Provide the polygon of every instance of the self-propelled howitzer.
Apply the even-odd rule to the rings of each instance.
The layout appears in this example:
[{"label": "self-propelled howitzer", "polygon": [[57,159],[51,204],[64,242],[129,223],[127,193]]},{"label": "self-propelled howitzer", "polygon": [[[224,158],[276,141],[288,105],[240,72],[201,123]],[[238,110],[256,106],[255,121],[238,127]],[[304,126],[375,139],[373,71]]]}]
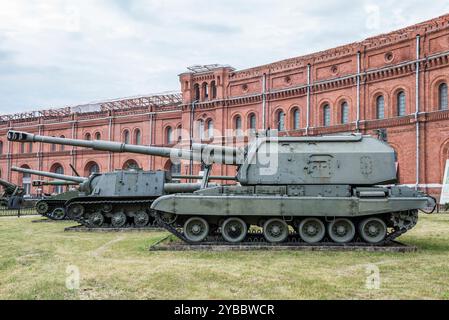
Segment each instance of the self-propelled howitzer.
[{"label": "self-propelled howitzer", "polygon": [[10,209],[17,208],[21,206],[23,202],[24,189],[22,187],[0,178],[0,186],[2,186],[4,190],[0,198],[0,207]]},{"label": "self-propelled howitzer", "polygon": [[[38,214],[55,221],[65,220],[69,219],[64,206],[67,201],[78,196],[80,193],[77,187],[88,180],[88,178],[59,174],[51,172],[42,171],[23,168],[16,167],[12,167],[11,171],[19,172],[25,174],[33,175],[57,179],[62,183],[68,184],[69,183],[75,186],[75,190],[71,190],[49,196],[44,196],[44,198],[36,202],[35,209]],[[36,186],[36,181],[33,181],[33,186]]]},{"label": "self-propelled howitzer", "polygon": [[[275,243],[290,241],[312,243],[335,243],[342,244],[358,242],[377,244],[392,240],[416,226],[419,209],[435,206],[435,200],[427,195],[407,187],[393,185],[396,181],[396,171],[394,151],[389,145],[370,136],[354,135],[311,137],[280,137],[260,136],[252,141],[244,148],[235,148],[206,145],[194,145],[192,150],[147,147],[108,142],[107,143],[76,140],[69,144],[101,150],[138,153],[166,157],[174,157],[199,160],[206,164],[206,173],[201,189],[191,194],[174,194],[161,196],[151,204],[153,215],[170,231],[189,243],[200,243],[215,237],[218,229],[221,240],[231,243],[253,240],[248,232],[250,226],[261,226],[265,241]],[[207,180],[212,163],[238,166],[237,180],[240,184],[232,186],[208,186]],[[37,141],[58,143],[59,138],[37,136],[19,132],[9,132],[8,138],[17,141]]]},{"label": "self-propelled howitzer", "polygon": [[201,185],[197,183],[172,183],[170,174],[164,171],[122,170],[106,173],[95,173],[88,177],[70,176],[49,172],[13,167],[11,170],[25,173],[79,183],[77,190],[73,190],[41,200],[36,207],[39,212],[55,220],[63,220],[65,216],[91,228],[107,227],[122,228],[144,227],[155,226],[154,218],[149,213],[149,209],[153,200],[159,196],[174,193],[191,193],[200,189]]}]

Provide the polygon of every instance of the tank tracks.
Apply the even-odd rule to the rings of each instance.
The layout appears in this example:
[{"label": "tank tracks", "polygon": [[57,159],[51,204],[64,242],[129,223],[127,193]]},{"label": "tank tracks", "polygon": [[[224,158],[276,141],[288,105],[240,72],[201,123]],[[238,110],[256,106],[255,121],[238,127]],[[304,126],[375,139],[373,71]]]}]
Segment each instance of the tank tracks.
[{"label": "tank tracks", "polygon": [[[129,216],[127,216],[127,223],[120,227],[115,226],[110,223],[106,222],[102,223],[101,226],[96,225],[92,223],[89,219],[87,215],[92,214],[88,212],[84,212],[82,216],[78,217],[74,216],[69,216],[70,208],[79,205],[83,206],[84,208],[104,206],[106,205],[119,206],[133,206],[140,205],[149,208],[153,201],[154,200],[105,200],[101,201],[81,201],[71,202],[67,208],[69,219],[73,220],[79,223],[88,229],[114,229],[153,228],[160,228],[160,227],[155,219],[151,219],[151,215],[147,213],[150,220],[146,224],[141,226],[137,226],[133,223],[128,220],[131,220]],[[102,212],[103,216],[107,213]]]},{"label": "tank tracks", "polygon": [[44,213],[39,213],[39,210],[36,211],[42,216],[51,220],[56,221],[66,221],[71,219],[67,216],[67,215],[64,208],[65,200],[51,200],[47,201],[43,200],[41,200],[36,203],[36,209],[38,206],[42,206],[42,212],[45,208],[45,204],[46,206],[46,212]]},{"label": "tank tracks", "polygon": [[364,246],[379,247],[391,245],[396,239],[415,227],[417,223],[418,213],[417,210],[412,212],[416,218],[414,221],[407,221],[401,220],[401,213],[391,213],[391,219],[396,218],[395,225],[387,234],[383,241],[373,244],[363,241],[360,236],[355,236],[351,242],[345,243],[338,243],[333,241],[327,236],[321,241],[315,244],[311,244],[304,242],[296,231],[289,233],[287,240],[281,243],[271,243],[267,241],[261,231],[249,230],[244,240],[240,243],[232,243],[225,241],[219,230],[211,234],[202,242],[194,242],[189,240],[183,233],[182,228],[178,228],[168,223],[161,217],[160,213],[151,212],[159,226],[163,228],[187,244],[193,246],[211,246],[215,245],[222,246],[251,245],[260,246],[308,246],[312,247],[321,246],[337,246],[346,247],[350,246],[357,247]]}]

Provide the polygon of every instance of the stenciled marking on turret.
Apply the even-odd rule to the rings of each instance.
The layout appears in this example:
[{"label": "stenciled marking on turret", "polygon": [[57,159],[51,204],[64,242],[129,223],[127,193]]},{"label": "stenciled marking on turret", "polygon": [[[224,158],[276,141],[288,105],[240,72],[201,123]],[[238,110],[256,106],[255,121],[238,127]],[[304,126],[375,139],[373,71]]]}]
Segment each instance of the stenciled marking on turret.
[{"label": "stenciled marking on turret", "polygon": [[361,172],[362,174],[367,176],[372,174],[373,170],[373,165],[371,157],[367,156],[363,156],[360,160],[360,164]]}]

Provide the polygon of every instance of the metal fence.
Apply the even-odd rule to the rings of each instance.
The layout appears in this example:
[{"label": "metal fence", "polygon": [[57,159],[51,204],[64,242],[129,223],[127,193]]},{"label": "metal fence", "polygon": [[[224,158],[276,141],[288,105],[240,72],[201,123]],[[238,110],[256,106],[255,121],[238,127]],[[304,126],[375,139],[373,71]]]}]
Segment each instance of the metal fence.
[{"label": "metal fence", "polygon": [[34,207],[27,208],[9,209],[8,209],[4,207],[0,207],[0,217],[6,217],[17,216],[15,217],[25,216],[36,215],[37,213]]}]

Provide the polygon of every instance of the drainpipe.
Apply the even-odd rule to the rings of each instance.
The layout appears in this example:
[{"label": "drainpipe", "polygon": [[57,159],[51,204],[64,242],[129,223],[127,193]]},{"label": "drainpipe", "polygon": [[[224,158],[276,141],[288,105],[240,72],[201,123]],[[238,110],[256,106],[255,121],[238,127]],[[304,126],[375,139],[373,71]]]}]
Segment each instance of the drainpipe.
[{"label": "drainpipe", "polygon": [[[113,119],[112,114],[109,119],[108,136],[109,141],[112,141],[112,133]],[[109,152],[109,171],[113,171],[112,167],[113,163],[113,158],[112,152]]]},{"label": "drainpipe", "polygon": [[416,106],[415,118],[416,124],[416,184],[415,189],[418,189],[420,181],[420,125],[419,121],[420,103],[420,60],[419,62],[420,54],[420,35],[417,35],[416,38],[416,92],[415,96],[416,100],[415,102]]},{"label": "drainpipe", "polygon": [[266,73],[263,74],[262,87],[262,125],[264,132],[266,129],[266,79]]},{"label": "drainpipe", "polygon": [[309,133],[310,125],[310,108],[311,88],[311,66],[309,63],[307,66],[307,97],[306,116],[307,123],[306,126],[306,135],[310,134]]},{"label": "drainpipe", "polygon": [[[193,148],[193,131],[194,115],[196,104],[200,101],[198,100],[194,100],[191,105],[190,120],[190,150],[194,149]],[[193,157],[190,158],[189,173],[191,175],[193,175]]]},{"label": "drainpipe", "polygon": [[[11,179],[11,141],[7,140],[7,156],[6,154],[7,160],[7,180],[10,181]],[[8,125],[8,130],[14,129],[11,126],[11,122],[9,122]]]},{"label": "drainpipe", "polygon": [[361,70],[361,54],[359,50],[357,53],[357,102],[356,100],[357,107],[356,105],[357,110],[356,129],[357,132],[359,132],[360,112],[360,94]]},{"label": "drainpipe", "polygon": [[[38,151],[37,155],[38,159],[38,167],[41,172],[43,169],[43,160],[42,147],[42,142],[39,142],[38,147]],[[41,135],[43,134],[42,131],[43,126],[40,124],[38,128],[39,135]]]},{"label": "drainpipe", "polygon": [[[153,127],[154,115],[152,112],[149,116],[150,119],[149,120],[150,123],[148,124],[150,125],[149,130],[149,145],[152,146],[153,144]],[[152,170],[152,162],[153,156],[150,156],[149,159],[149,170]]]}]

